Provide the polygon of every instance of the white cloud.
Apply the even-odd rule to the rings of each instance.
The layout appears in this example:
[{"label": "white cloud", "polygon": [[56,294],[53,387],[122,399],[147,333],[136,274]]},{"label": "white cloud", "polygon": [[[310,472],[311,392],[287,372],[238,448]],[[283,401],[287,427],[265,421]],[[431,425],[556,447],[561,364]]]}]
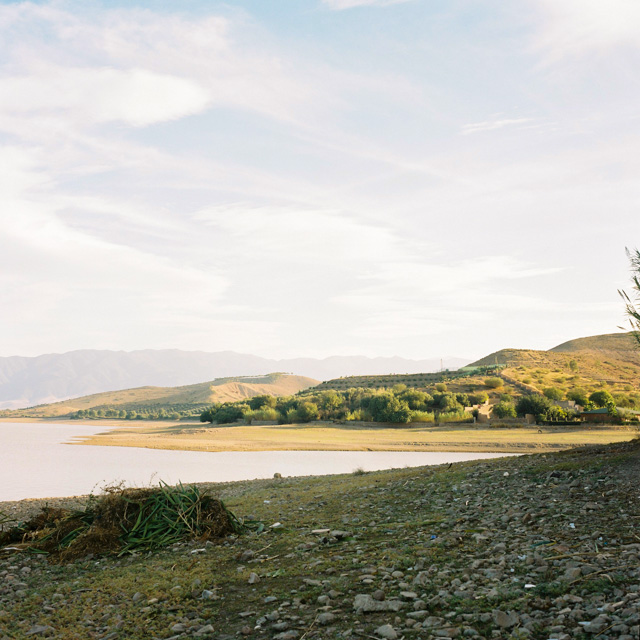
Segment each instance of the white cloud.
[{"label": "white cloud", "polygon": [[541,0],[535,0],[542,11],[543,24],[537,40],[537,46],[553,58],[582,54],[591,50],[604,50],[621,45],[636,48],[640,47],[640,3],[634,0]]},{"label": "white cloud", "polygon": [[2,91],[4,111],[30,118],[36,110],[40,120],[50,114],[66,114],[66,123],[75,126],[83,121],[102,122],[118,120],[136,126],[177,118],[204,110],[207,106],[239,108],[285,122],[300,122],[321,112],[329,99],[322,89],[315,86],[309,70],[299,70],[264,44],[260,46],[251,40],[252,28],[248,23],[241,29],[231,19],[217,16],[190,19],[174,14],[164,15],[136,9],[74,10],[72,4],[38,5],[23,3],[0,7],[0,53],[6,60]]},{"label": "white cloud", "polygon": [[[227,5],[224,16],[161,12],[57,0],[53,2],[0,4],[0,127],[5,145],[0,154],[0,296],[15,311],[0,317],[0,353],[95,346],[129,348],[142,346],[250,350],[272,355],[351,353],[434,355],[433,341],[447,336],[460,355],[474,355],[480,334],[491,330],[498,347],[515,334],[527,337],[546,325],[570,327],[581,299],[604,300],[610,284],[612,247],[633,235],[637,196],[637,125],[613,116],[594,93],[575,97],[574,77],[558,64],[553,91],[547,91],[550,74],[530,72],[531,56],[510,54],[500,37],[485,43],[487,20],[461,24],[450,10],[440,24],[451,30],[435,44],[420,35],[400,39],[401,22],[385,42],[343,44],[328,30],[310,30],[303,45],[283,22],[267,34],[246,14]],[[585,23],[574,24],[578,3],[559,2],[569,13],[547,2],[544,25],[548,48],[581,52],[600,9],[587,2]],[[394,4],[388,0],[326,0],[331,10]],[[538,265],[564,265],[581,262],[580,280]],[[608,44],[629,42],[622,25],[606,27]],[[490,82],[481,75],[487,58],[505,62],[491,71]],[[361,12],[340,15],[339,24],[358,19]],[[386,11],[369,14],[374,30]],[[521,36],[509,31],[509,48]],[[584,316],[605,315],[605,306]],[[490,131],[517,135],[478,135]]]},{"label": "white cloud", "polygon": [[89,124],[118,121],[134,126],[142,126],[186,116],[204,110],[209,102],[208,92],[194,82],[186,79],[152,72],[142,69],[121,70],[110,68],[64,68],[42,64],[35,73],[32,68],[28,75],[1,77],[0,116],[18,116],[29,119],[45,116],[64,119],[79,124]]},{"label": "white cloud", "polygon": [[515,118],[513,119],[498,119],[466,124],[462,127],[461,134],[463,135],[467,135],[480,132],[500,129],[516,125],[520,125],[532,122],[533,118]]},{"label": "white cloud", "polygon": [[162,326],[170,323],[172,332],[182,325],[184,316],[204,318],[213,313],[227,285],[226,279],[212,269],[204,272],[180,261],[111,242],[73,228],[61,221],[55,195],[51,191],[55,184],[44,169],[36,164],[28,152],[14,147],[4,147],[0,152],[0,285],[4,302],[11,310],[0,322],[4,335],[12,335],[12,348],[18,353],[32,353],[52,349],[46,345],[52,334],[59,334],[69,347],[77,338],[86,346],[91,346],[91,341],[116,346],[130,330],[131,323],[153,327],[156,340],[163,334]]},{"label": "white cloud", "polygon": [[[374,340],[380,351],[388,352],[389,344],[412,337],[438,334],[468,325],[469,321],[496,321],[505,308],[519,312],[537,310],[542,306],[541,298],[516,284],[525,280],[535,281],[558,272],[556,268],[526,264],[507,256],[482,256],[464,261],[444,261],[437,251],[437,243],[419,242],[399,233],[388,224],[373,224],[369,219],[340,212],[268,207],[258,208],[239,203],[234,206],[203,210],[195,216],[216,231],[217,251],[222,263],[230,265],[234,272],[240,300],[252,300],[254,310],[269,318],[277,308],[279,317],[287,319],[288,333],[280,348],[290,350],[297,345],[303,351],[308,315],[312,312],[317,336],[335,340]],[[500,291],[512,281],[517,292]],[[553,304],[546,304],[547,311],[553,311]]]}]

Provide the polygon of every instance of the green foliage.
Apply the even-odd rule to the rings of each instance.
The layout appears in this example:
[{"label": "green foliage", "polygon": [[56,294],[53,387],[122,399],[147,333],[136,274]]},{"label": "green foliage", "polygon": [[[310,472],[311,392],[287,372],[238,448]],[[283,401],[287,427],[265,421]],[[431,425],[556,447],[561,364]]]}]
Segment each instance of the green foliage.
[{"label": "green foliage", "polygon": [[244,415],[244,420],[248,425],[254,422],[271,421],[277,421],[279,416],[279,415],[275,408],[268,407],[264,407],[257,410],[248,410]]},{"label": "green foliage", "polygon": [[501,419],[508,418],[513,418],[517,417],[517,414],[515,406],[512,402],[506,401],[501,401],[493,407],[493,412],[497,417]]},{"label": "green foliage", "polygon": [[249,407],[245,404],[226,403],[222,405],[214,405],[202,413],[200,417],[200,421],[221,424],[228,424],[243,420],[245,413],[249,411]]},{"label": "green foliage", "polygon": [[568,364],[569,368],[572,372],[577,372],[579,368],[579,366],[576,360],[575,359],[571,359]]},{"label": "green foliage", "polygon": [[249,407],[253,410],[257,410],[265,408],[271,408],[275,409],[277,401],[276,397],[269,395],[259,395],[249,399]]},{"label": "green foliage", "polygon": [[[367,421],[403,424],[410,422],[433,422],[470,421],[473,415],[464,411],[465,407],[488,400],[488,394],[484,391],[474,394],[448,392],[442,382],[432,386],[445,390],[431,394],[426,389],[410,388],[402,383],[382,389],[356,388],[337,389],[317,387],[303,391],[294,396],[277,397],[265,396],[257,397],[245,402],[227,403],[205,408],[200,417],[201,421],[221,424],[243,420],[247,423],[266,421],[276,421],[281,424],[288,423],[304,423],[316,420]],[[392,381],[395,376],[388,376]]]},{"label": "green foliage", "polygon": [[296,415],[293,422],[305,423],[313,421],[318,419],[319,415],[318,407],[315,403],[309,402],[302,402],[295,411]]},{"label": "green foliage", "polygon": [[625,304],[625,312],[634,336],[640,348],[640,251],[636,249],[633,252],[626,248],[626,252],[629,259],[631,268],[632,294],[628,295],[625,291],[619,289],[619,293]]},{"label": "green foliage", "polygon": [[542,417],[543,420],[550,421],[566,421],[569,417],[567,411],[560,407],[556,405],[551,405],[546,411]]},{"label": "green foliage", "polygon": [[518,416],[525,416],[526,414],[530,414],[534,415],[537,421],[546,419],[546,414],[553,405],[549,399],[543,396],[536,394],[530,394],[521,397],[516,404],[516,411]]},{"label": "green foliage", "polygon": [[589,396],[589,400],[592,402],[595,407],[602,408],[607,407],[611,405],[615,406],[615,402],[613,397],[610,392],[604,390],[594,392]]},{"label": "green foliage", "polygon": [[410,421],[411,411],[408,404],[404,401],[396,397],[393,393],[383,392],[373,397],[369,405],[369,411],[374,421],[382,422],[401,423],[406,423]]},{"label": "green foliage", "polygon": [[634,409],[639,406],[638,401],[633,395],[629,395],[621,393],[617,393],[612,395],[613,396],[616,407],[627,408]]},{"label": "green foliage", "polygon": [[435,390],[440,393],[443,393],[447,391],[447,385],[443,383],[439,383],[435,384]]},{"label": "green foliage", "polygon": [[587,392],[584,388],[578,387],[567,392],[566,396],[568,400],[571,400],[584,407],[588,407],[589,403]]},{"label": "green foliage", "polygon": [[425,410],[425,409],[433,404],[433,397],[427,393],[414,389],[409,389],[401,393],[400,398],[408,404],[409,408],[415,411]]},{"label": "green foliage", "polygon": [[442,412],[458,412],[464,409],[464,406],[459,403],[457,395],[452,393],[433,394],[433,408]]},{"label": "green foliage", "polygon": [[503,386],[503,380],[499,377],[495,376],[484,379],[484,385],[491,389],[495,389],[499,388]]},{"label": "green foliage", "polygon": [[543,390],[543,394],[548,398],[553,401],[559,401],[563,399],[564,395],[562,391],[556,387],[548,387]]},{"label": "green foliage", "polygon": [[431,423],[435,421],[435,415],[433,412],[423,411],[412,411],[410,418],[410,422],[427,423]]},{"label": "green foliage", "polygon": [[473,415],[463,410],[465,409],[460,407],[458,410],[450,411],[436,414],[436,419],[439,423],[456,422],[471,422],[473,419]]},{"label": "green foliage", "polygon": [[469,401],[470,405],[468,406],[483,404],[488,401],[489,397],[486,392],[481,391],[473,394],[469,395]]}]

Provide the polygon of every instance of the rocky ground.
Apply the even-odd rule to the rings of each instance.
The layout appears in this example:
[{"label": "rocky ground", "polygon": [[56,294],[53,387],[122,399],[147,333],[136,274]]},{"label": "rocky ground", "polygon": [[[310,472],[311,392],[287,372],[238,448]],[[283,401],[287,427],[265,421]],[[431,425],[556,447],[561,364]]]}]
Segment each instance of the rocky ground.
[{"label": "rocky ground", "polygon": [[171,638],[301,640],[316,638],[349,639],[471,638],[640,640],[640,441],[609,446],[445,466],[318,478],[279,479],[214,487],[237,515],[264,523],[264,529],[220,541],[181,544],[160,552],[124,558],[89,558],[67,565],[50,564],[45,557],[10,551],[0,552],[0,639],[42,638],[163,639]]}]

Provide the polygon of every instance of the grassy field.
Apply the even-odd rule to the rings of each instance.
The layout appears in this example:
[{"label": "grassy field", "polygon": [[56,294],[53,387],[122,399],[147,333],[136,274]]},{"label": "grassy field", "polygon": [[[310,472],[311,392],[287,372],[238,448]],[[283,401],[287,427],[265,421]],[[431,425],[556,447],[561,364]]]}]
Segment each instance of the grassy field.
[{"label": "grassy field", "polygon": [[121,446],[179,450],[210,451],[320,450],[383,451],[458,451],[505,452],[552,451],[585,444],[598,444],[627,441],[638,435],[637,430],[621,427],[556,427],[512,427],[434,426],[394,427],[347,424],[315,423],[311,425],[223,426],[206,426],[195,424],[138,423],[131,427],[114,429],[85,439],[80,444],[107,446]]}]

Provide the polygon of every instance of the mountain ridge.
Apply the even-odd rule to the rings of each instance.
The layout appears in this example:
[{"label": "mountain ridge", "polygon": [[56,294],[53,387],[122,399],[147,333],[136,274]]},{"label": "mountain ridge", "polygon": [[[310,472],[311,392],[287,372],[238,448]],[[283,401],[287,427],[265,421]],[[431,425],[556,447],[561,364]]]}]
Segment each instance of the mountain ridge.
[{"label": "mountain ridge", "polygon": [[[19,356],[0,357],[0,409],[15,409],[47,404],[108,391],[115,391],[146,386],[169,387],[190,385],[225,377],[268,374],[274,371],[281,371],[318,380],[324,380],[347,375],[401,373],[432,371],[440,368],[440,358],[412,360],[399,357],[333,356],[322,359],[308,358],[272,359],[229,351],[212,352],[171,349],[160,350],[146,349],[133,351],[91,350],[77,350],[64,353],[51,353],[33,357]],[[456,368],[467,363],[469,359],[445,358],[444,367]]]},{"label": "mountain ridge", "polygon": [[24,409],[17,410],[20,417],[54,417],[67,416],[78,411],[104,407],[126,410],[151,410],[169,407],[174,409],[176,405],[189,405],[193,407],[202,407],[213,403],[243,400],[260,395],[270,395],[274,396],[291,395],[317,385],[318,381],[307,377],[276,373],[263,376],[224,378],[188,385],[169,387],[148,386],[103,392]]}]

